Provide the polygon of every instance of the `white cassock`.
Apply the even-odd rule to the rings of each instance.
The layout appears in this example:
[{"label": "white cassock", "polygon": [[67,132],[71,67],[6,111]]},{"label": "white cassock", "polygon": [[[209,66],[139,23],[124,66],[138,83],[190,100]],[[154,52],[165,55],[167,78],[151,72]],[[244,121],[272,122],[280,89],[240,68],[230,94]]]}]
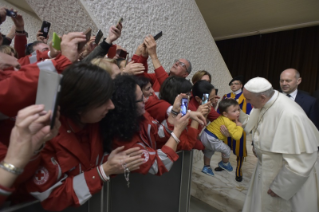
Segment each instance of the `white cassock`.
[{"label": "white cassock", "polygon": [[[242,212],[259,212],[274,211],[279,212],[283,211],[310,212],[319,212],[319,164],[317,164],[319,140],[319,133],[317,129],[309,119],[300,106],[276,90],[275,93],[262,109],[254,109],[250,115],[251,116],[241,113],[240,120],[244,125],[246,130],[252,133],[255,153],[257,154],[258,160],[255,170],[253,174],[243,208]],[[273,197],[266,193],[270,189],[280,197]]]}]

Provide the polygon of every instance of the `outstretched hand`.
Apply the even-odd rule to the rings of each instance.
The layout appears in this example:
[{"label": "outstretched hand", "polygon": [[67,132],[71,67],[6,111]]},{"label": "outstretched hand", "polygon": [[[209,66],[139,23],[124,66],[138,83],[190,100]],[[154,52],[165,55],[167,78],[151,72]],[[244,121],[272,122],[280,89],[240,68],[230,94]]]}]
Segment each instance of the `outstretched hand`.
[{"label": "outstretched hand", "polygon": [[124,146],[120,147],[119,147],[112,151],[108,158],[107,162],[103,163],[103,168],[105,172],[106,175],[109,176],[113,174],[119,174],[124,173],[124,168],[128,168],[131,171],[138,169],[140,165],[144,163],[144,159],[141,157],[143,152],[143,150],[142,150],[138,147],[131,148],[124,151],[123,152]]}]

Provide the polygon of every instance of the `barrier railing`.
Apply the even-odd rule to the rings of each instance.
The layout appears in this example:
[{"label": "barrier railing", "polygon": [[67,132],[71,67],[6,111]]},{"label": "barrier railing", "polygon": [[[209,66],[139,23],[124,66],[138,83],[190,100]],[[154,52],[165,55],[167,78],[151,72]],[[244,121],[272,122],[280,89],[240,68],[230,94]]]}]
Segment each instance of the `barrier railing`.
[{"label": "barrier railing", "polygon": [[[128,188],[125,179],[122,174],[113,178],[106,184],[100,192],[92,196],[90,200],[80,207],[76,208],[71,207],[64,210],[64,212],[120,212],[124,211],[139,212],[161,212],[165,211],[180,212],[189,212],[192,165],[193,151],[179,151],[179,159],[174,164],[170,171],[161,176],[134,174],[130,174],[130,187]],[[2,209],[0,209],[0,212],[23,212],[27,211],[38,212],[44,212],[39,201],[33,201],[33,202]]]}]

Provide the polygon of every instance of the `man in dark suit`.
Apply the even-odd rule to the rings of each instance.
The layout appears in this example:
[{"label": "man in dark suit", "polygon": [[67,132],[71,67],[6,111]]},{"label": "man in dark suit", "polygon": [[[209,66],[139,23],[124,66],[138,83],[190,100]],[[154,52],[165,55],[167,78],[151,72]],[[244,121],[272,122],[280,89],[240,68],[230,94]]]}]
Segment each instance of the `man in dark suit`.
[{"label": "man in dark suit", "polygon": [[283,93],[300,105],[307,115],[317,128],[318,130],[319,128],[319,101],[305,92],[300,90],[298,90],[298,86],[301,82],[302,80],[300,76],[300,74],[296,69],[290,68],[283,71],[280,76],[280,86]]}]

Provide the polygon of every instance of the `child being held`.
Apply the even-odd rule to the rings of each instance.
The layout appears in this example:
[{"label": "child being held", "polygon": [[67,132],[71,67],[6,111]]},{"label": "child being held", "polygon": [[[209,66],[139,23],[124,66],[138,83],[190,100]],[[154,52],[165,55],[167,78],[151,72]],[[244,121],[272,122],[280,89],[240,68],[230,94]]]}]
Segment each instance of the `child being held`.
[{"label": "child being held", "polygon": [[238,102],[233,99],[224,99],[220,101],[218,109],[221,115],[215,120],[209,124],[203,132],[200,138],[201,141],[205,147],[204,154],[204,166],[202,170],[203,173],[214,176],[214,174],[210,166],[210,161],[213,154],[217,151],[222,153],[222,161],[218,162],[218,166],[228,171],[232,171],[234,169],[229,162],[229,158],[231,153],[229,146],[222,141],[227,138],[220,132],[220,128],[223,124],[228,130],[230,135],[233,139],[238,140],[242,137],[243,131],[242,125],[238,120],[240,112],[240,108]]}]

